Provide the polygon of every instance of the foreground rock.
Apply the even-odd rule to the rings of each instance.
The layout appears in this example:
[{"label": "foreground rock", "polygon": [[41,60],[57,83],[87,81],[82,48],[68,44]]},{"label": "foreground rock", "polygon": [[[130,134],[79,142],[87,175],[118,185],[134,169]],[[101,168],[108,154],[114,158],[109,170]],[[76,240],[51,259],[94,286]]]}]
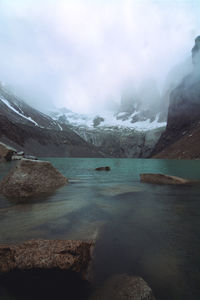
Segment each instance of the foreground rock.
[{"label": "foreground rock", "polygon": [[16,151],[15,149],[10,147],[5,144],[0,142],[0,161],[11,161],[12,159],[13,154],[17,152]]},{"label": "foreground rock", "polygon": [[22,244],[16,245],[0,245],[0,273],[7,273],[13,270],[17,270],[21,271],[28,270],[52,270],[56,269],[65,270],[77,273],[82,279],[87,280],[89,277],[89,269],[91,261],[92,253],[94,246],[94,241],[83,241],[61,240],[31,240]]},{"label": "foreground rock", "polygon": [[104,166],[106,167],[99,167],[94,170],[98,171],[109,171],[112,169],[108,166]]},{"label": "foreground rock", "polygon": [[22,159],[10,172],[0,183],[0,192],[7,197],[28,197],[37,195],[41,193],[46,193],[51,191],[63,185],[67,184],[67,179],[57,170],[52,166],[50,162],[42,161],[36,161],[32,160]]},{"label": "foreground rock", "polygon": [[121,274],[123,275],[115,275],[106,281],[106,282],[103,287],[98,290],[90,299],[91,300],[108,300],[112,299],[119,300],[155,300],[152,290],[142,278],[138,277],[129,276],[125,274]]},{"label": "foreground rock", "polygon": [[194,181],[186,179],[179,177],[167,175],[161,174],[145,173],[147,174],[140,174],[140,178],[141,182],[157,184],[163,184],[180,185],[188,185],[193,184],[198,182],[199,181]]}]

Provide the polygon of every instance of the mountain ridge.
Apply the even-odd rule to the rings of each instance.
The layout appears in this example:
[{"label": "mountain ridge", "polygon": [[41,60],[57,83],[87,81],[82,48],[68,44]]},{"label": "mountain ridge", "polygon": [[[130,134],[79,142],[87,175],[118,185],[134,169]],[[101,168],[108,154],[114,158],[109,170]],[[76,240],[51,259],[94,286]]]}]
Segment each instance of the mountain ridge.
[{"label": "mountain ridge", "polygon": [[62,124],[54,120],[50,117],[33,108],[9,92],[1,85],[0,88],[0,140],[10,146],[14,147],[18,150],[22,150],[32,155],[47,157],[48,156],[73,157],[101,157],[104,155],[98,151],[95,146],[89,144],[64,124]]}]

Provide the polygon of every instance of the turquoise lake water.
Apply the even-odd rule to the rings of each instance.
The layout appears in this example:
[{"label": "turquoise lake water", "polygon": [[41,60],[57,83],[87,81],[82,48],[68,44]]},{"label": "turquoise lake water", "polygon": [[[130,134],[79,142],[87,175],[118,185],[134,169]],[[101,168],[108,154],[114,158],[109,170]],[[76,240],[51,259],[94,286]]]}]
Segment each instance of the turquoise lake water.
[{"label": "turquoise lake water", "polygon": [[[141,159],[100,159],[44,158],[49,161],[68,178],[70,183],[66,186],[59,189],[53,194],[46,196],[21,202],[14,200],[8,200],[0,195],[0,243],[22,242],[28,239],[36,238],[57,239],[96,239],[96,245],[93,268],[94,272],[94,286],[100,285],[113,274],[124,273],[132,275],[138,275],[144,278],[152,288],[157,300],[187,300],[200,299],[200,186],[165,186],[140,183],[139,178],[139,173],[163,173],[193,179],[200,179],[200,161]],[[4,176],[14,164],[2,163],[0,167],[0,178]],[[97,166],[111,166],[111,172],[101,172],[93,171]]]}]

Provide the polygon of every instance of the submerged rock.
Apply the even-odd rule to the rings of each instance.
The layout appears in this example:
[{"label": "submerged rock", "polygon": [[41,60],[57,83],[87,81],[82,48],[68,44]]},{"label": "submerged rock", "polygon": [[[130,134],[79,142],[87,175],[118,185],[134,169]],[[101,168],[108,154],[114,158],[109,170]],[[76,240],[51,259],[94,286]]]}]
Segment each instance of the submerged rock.
[{"label": "submerged rock", "polygon": [[22,244],[7,245],[0,245],[0,273],[7,273],[13,270],[17,270],[21,271],[28,270],[53,270],[55,269],[66,270],[77,273],[82,279],[86,280],[90,279],[89,269],[91,261],[93,249],[94,249],[94,241],[90,241],[56,240],[42,240],[31,240],[26,242]]},{"label": "submerged rock", "polygon": [[109,187],[102,188],[100,191],[101,194],[105,196],[116,196],[128,193],[140,192],[142,191],[141,187],[135,186],[127,185],[119,184],[121,185],[117,185]]},{"label": "submerged rock", "polygon": [[15,149],[10,147],[5,144],[0,142],[0,161],[11,161],[12,159],[13,154],[17,152]]},{"label": "submerged rock", "polygon": [[109,171],[112,169],[108,166],[104,166],[106,167],[99,167],[94,170],[98,171]]},{"label": "submerged rock", "polygon": [[66,178],[57,170],[52,166],[50,162],[42,161],[36,161],[32,160],[22,159],[10,172],[6,177],[4,177],[0,184],[0,192],[7,197],[28,197],[37,195],[41,193],[46,193],[51,191],[61,186],[66,184],[68,182]]},{"label": "submerged rock", "polygon": [[189,185],[195,183],[199,182],[198,181],[194,181],[186,179],[180,177],[167,175],[161,174],[145,173],[147,174],[140,174],[140,178],[141,182],[157,184],[163,184],[180,185]]},{"label": "submerged rock", "polygon": [[148,285],[141,277],[129,276],[125,274],[117,274],[108,279],[101,289],[100,287],[100,289],[89,299],[92,300],[108,300],[112,299],[117,300],[155,300],[153,293],[151,289]]}]

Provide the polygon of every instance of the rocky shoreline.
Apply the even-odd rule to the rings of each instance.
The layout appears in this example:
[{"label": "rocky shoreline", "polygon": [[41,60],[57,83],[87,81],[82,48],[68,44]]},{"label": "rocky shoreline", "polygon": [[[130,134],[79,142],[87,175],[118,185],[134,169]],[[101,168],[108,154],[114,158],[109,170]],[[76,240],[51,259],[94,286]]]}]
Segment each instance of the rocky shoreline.
[{"label": "rocky shoreline", "polygon": [[0,162],[7,162],[15,160],[20,160],[24,158],[28,159],[37,160],[37,157],[25,154],[24,151],[18,151],[14,148],[7,145],[1,142],[0,143]]},{"label": "rocky shoreline", "polygon": [[[27,296],[26,288],[23,288],[24,282],[29,286],[30,290],[37,299],[41,299],[42,294],[48,295],[48,299],[53,299],[55,293],[60,297],[65,295],[65,299],[88,299],[93,300],[97,299],[102,300],[110,299],[123,300],[129,299],[136,300],[155,300],[152,290],[142,278],[135,276],[129,276],[125,274],[117,274],[106,281],[104,285],[98,288],[93,292],[92,289],[93,276],[92,271],[92,259],[95,245],[95,241],[55,240],[31,240],[24,243],[11,245],[9,244],[0,245],[0,276],[1,282],[15,293],[19,294],[22,299]],[[61,281],[57,286],[56,282],[56,276]],[[52,284],[52,279],[54,286],[53,291],[48,284]],[[19,280],[24,279],[20,283]],[[49,289],[51,293],[49,296]],[[18,285],[16,290],[16,284]]]}]

